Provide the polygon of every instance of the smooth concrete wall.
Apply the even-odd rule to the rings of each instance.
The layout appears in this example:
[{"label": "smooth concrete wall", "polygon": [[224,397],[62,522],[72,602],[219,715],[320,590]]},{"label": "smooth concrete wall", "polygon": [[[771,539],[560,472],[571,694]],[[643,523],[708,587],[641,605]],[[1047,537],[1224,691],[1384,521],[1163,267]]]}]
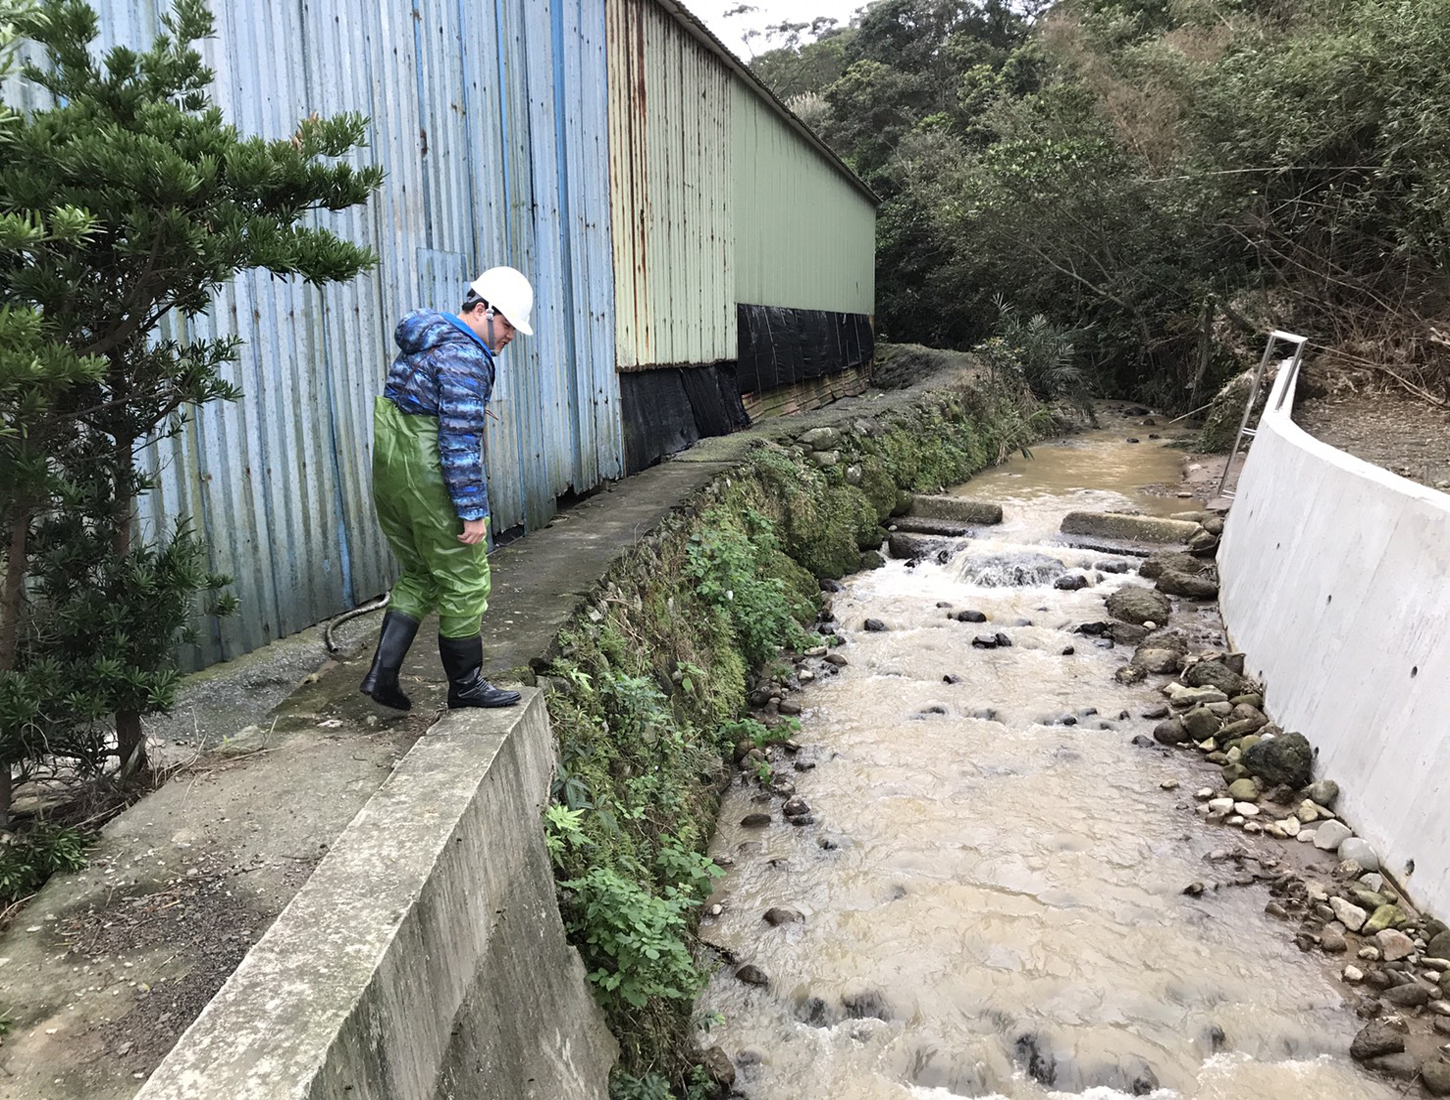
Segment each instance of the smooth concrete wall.
[{"label": "smooth concrete wall", "polygon": [[1270,715],[1284,728],[1302,732],[1317,748],[1316,776],[1333,779],[1341,785],[1339,809],[1417,901],[1444,916],[1450,914],[1450,496],[1414,483],[1314,439],[1290,420],[1295,378],[1281,370],[1241,476],[1219,555],[1222,609],[1233,643],[1247,654],[1247,668],[1266,682]]},{"label": "smooth concrete wall", "polygon": [[138,1094],[138,1100],[341,1100],[593,1100],[607,1097],[607,1076],[618,1051],[590,994],[582,963],[564,939],[540,822],[553,768],[553,743],[542,695],[529,690],[518,708],[449,712],[413,747],[337,841],[315,872]]}]

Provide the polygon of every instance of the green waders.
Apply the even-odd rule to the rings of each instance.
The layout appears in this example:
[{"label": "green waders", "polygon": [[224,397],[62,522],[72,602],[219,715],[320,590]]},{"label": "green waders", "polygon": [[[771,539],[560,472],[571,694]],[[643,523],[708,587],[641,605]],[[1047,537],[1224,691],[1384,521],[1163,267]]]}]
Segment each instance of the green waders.
[{"label": "green waders", "polygon": [[374,500],[381,528],[403,570],[391,591],[388,607],[419,621],[437,609],[440,637],[451,639],[478,637],[491,586],[486,541],[471,546],[458,541],[463,527],[445,488],[440,462],[435,417],[403,414],[387,397],[375,398],[373,470]]}]

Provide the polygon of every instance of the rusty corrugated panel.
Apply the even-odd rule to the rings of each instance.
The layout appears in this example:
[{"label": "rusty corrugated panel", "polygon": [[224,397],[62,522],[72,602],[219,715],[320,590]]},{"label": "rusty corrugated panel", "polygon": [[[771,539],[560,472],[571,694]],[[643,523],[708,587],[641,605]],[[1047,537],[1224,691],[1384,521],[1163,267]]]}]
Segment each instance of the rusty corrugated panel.
[{"label": "rusty corrugated panel", "polygon": [[730,75],[714,54],[653,0],[606,0],[609,67],[610,194],[613,213],[617,360],[620,370],[646,369],[653,366],[710,363],[735,358],[731,234],[728,123],[731,107]]},{"label": "rusty corrugated panel", "polygon": [[[238,404],[205,408],[179,436],[156,445],[146,458],[158,481],[141,521],[153,532],[187,515],[208,540],[213,568],[233,574],[243,611],[208,631],[186,659],[193,667],[232,657],[319,621],[386,589],[394,567],[376,525],[370,498],[371,407],[393,353],[391,335],[398,316],[417,306],[456,310],[468,281],[486,266],[507,262],[525,271],[536,284],[535,338],[520,338],[503,354],[486,444],[495,530],[546,523],[562,492],[587,490],[622,471],[611,268],[604,10],[597,0],[501,0],[463,5],[456,0],[268,0],[213,0],[218,36],[202,46],[216,72],[215,99],[242,132],[280,139],[310,112],[359,111],[371,117],[368,148],[357,159],[384,165],[388,181],[366,208],[318,217],[348,239],[372,244],[382,258],[377,271],[325,292],[251,273],[222,289],[209,316],[172,330],[181,337],[236,333],[245,341],[240,361],[227,371],[246,395]],[[144,46],[158,30],[158,0],[96,0],[104,44]]]}]

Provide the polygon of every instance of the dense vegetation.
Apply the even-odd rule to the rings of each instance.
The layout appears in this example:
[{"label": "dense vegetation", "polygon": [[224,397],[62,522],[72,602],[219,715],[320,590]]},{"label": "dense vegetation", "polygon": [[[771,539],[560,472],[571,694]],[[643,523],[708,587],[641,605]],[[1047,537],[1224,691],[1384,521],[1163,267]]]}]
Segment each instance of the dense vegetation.
[{"label": "dense vegetation", "polygon": [[823,20],[774,28],[782,44],[753,61],[754,70],[833,146],[883,198],[878,233],[878,320],[889,337],[943,346],[970,348],[999,330],[1003,307],[1046,324],[1073,359],[1058,378],[1179,408],[1191,407],[1256,350],[1270,326],[1300,330],[1342,362],[1372,367],[1412,392],[1450,397],[1445,279],[1450,229],[1450,6],[1440,0],[1073,0],[1031,10],[1001,0],[876,0],[843,29]]}]

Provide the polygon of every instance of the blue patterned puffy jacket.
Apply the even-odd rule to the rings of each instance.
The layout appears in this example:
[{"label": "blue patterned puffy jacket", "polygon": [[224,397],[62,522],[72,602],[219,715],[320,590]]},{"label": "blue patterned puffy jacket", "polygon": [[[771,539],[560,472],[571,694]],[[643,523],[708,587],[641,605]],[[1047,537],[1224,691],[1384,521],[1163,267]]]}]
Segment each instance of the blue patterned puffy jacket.
[{"label": "blue patterned puffy jacket", "polygon": [[394,335],[400,351],[389,370],[384,395],[405,414],[437,417],[441,467],[447,491],[460,519],[478,520],[490,514],[481,450],[482,437],[495,374],[493,356],[483,342],[455,315],[419,309],[401,318]]}]

